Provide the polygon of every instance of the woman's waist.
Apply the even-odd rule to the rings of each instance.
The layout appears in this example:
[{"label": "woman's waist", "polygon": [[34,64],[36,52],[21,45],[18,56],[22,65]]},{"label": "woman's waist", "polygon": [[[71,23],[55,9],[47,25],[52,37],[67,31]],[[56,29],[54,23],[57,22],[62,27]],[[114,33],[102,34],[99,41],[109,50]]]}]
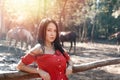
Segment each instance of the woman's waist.
[{"label": "woman's waist", "polygon": [[60,70],[50,69],[43,69],[47,72],[48,72],[51,78],[51,80],[67,80],[67,77],[65,73],[65,70],[62,70],[58,71]]},{"label": "woman's waist", "polygon": [[50,74],[51,78],[51,80],[68,80],[66,75],[67,74],[58,72],[57,74],[57,72],[54,74]]}]

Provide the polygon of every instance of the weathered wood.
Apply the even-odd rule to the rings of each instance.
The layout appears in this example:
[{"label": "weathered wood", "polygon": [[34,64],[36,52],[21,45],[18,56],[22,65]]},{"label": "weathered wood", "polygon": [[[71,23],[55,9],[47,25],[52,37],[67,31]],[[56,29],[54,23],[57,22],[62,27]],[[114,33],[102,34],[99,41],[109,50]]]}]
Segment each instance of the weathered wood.
[{"label": "weathered wood", "polygon": [[[73,73],[86,71],[91,69],[104,66],[118,64],[120,63],[120,58],[111,58],[113,59],[108,59],[104,60],[96,61],[88,63],[78,64],[73,65]],[[37,74],[33,74],[19,71],[10,71],[12,72],[8,72],[0,73],[0,80],[22,80],[36,78],[41,77]]]},{"label": "weathered wood", "polygon": [[41,77],[37,74],[34,74],[20,71],[10,71],[8,72],[0,73],[0,80],[24,80],[29,79]]},{"label": "weathered wood", "polygon": [[119,64],[120,62],[120,58],[111,58],[113,59],[108,59],[104,60],[96,61],[88,63],[77,65],[73,65],[73,73],[80,72],[88,70],[99,67],[110,65]]}]

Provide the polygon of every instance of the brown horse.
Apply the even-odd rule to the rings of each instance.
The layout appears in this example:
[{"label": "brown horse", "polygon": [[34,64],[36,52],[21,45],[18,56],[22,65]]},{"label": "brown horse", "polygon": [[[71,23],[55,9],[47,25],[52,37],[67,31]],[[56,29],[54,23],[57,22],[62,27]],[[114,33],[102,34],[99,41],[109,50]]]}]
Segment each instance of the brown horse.
[{"label": "brown horse", "polygon": [[120,32],[117,32],[109,36],[109,40],[110,39],[116,38],[117,42],[117,46],[118,45],[120,44]]},{"label": "brown horse", "polygon": [[12,40],[15,40],[15,48],[17,46],[18,42],[21,42],[21,49],[23,47],[23,43],[26,43],[26,48],[28,48],[28,44],[29,45],[33,46],[34,44],[34,39],[30,32],[29,31],[25,29],[20,27],[15,27],[17,28],[10,29],[7,34],[6,36],[6,40],[9,40],[9,46],[13,45],[12,44]]},{"label": "brown horse", "polygon": [[117,32],[109,36],[109,40],[116,38],[118,47],[118,53],[120,50],[120,45],[119,47],[120,43],[120,32]]},{"label": "brown horse", "polygon": [[73,46],[73,42],[74,44],[74,54],[76,50],[76,40],[77,36],[75,32],[68,31],[70,32],[60,32],[60,41],[62,42],[62,46],[64,46],[64,42],[70,42],[71,44],[69,51],[70,52]]}]

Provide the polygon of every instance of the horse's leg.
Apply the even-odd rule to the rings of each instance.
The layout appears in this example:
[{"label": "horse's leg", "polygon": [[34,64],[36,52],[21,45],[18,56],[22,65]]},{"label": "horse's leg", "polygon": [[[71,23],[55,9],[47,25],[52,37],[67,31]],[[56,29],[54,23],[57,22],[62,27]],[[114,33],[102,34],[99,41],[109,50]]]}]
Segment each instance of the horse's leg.
[{"label": "horse's leg", "polygon": [[117,52],[119,53],[120,51],[120,45],[116,45]]},{"label": "horse's leg", "polygon": [[15,44],[14,45],[16,49],[17,47],[17,40],[15,40]]},{"label": "horse's leg", "polygon": [[10,50],[11,45],[12,47],[11,42],[12,44],[12,39],[11,38],[8,42],[8,53]]},{"label": "horse's leg", "polygon": [[22,51],[24,47],[24,43],[21,39],[20,42],[20,47],[19,45],[20,49],[20,54],[22,55],[23,52]]},{"label": "horse's leg", "polygon": [[21,41],[21,47],[20,48],[21,50],[24,49],[24,43],[25,42]]},{"label": "horse's leg", "polygon": [[117,51],[120,52],[120,47],[118,39],[117,42]]},{"label": "horse's leg", "polygon": [[76,39],[74,42],[74,53],[76,53]]},{"label": "horse's leg", "polygon": [[28,47],[29,47],[28,43],[26,41],[26,47],[24,48],[29,49]]},{"label": "horse's leg", "polygon": [[71,51],[73,44],[71,40],[70,44],[71,43],[70,47],[69,52]]},{"label": "horse's leg", "polygon": [[120,45],[118,45],[118,52],[120,52]]},{"label": "horse's leg", "polygon": [[15,40],[14,48],[17,54],[17,40]]}]

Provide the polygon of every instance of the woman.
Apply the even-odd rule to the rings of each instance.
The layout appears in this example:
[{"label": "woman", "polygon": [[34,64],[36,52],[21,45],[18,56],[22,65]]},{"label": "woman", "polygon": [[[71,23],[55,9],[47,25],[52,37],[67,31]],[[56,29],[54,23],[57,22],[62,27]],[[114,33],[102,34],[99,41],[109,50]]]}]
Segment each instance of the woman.
[{"label": "woman", "polygon": [[[38,73],[43,80],[68,80],[67,75],[71,74],[72,72],[72,61],[71,63],[69,55],[65,52],[61,46],[59,41],[59,37],[58,26],[54,20],[47,18],[42,20],[39,26],[38,37],[38,44],[30,50],[28,52],[25,56],[23,56],[17,66],[17,69],[24,71],[26,71],[32,73]],[[34,68],[29,66],[28,65],[34,62],[36,62],[38,66],[38,68]]]}]

